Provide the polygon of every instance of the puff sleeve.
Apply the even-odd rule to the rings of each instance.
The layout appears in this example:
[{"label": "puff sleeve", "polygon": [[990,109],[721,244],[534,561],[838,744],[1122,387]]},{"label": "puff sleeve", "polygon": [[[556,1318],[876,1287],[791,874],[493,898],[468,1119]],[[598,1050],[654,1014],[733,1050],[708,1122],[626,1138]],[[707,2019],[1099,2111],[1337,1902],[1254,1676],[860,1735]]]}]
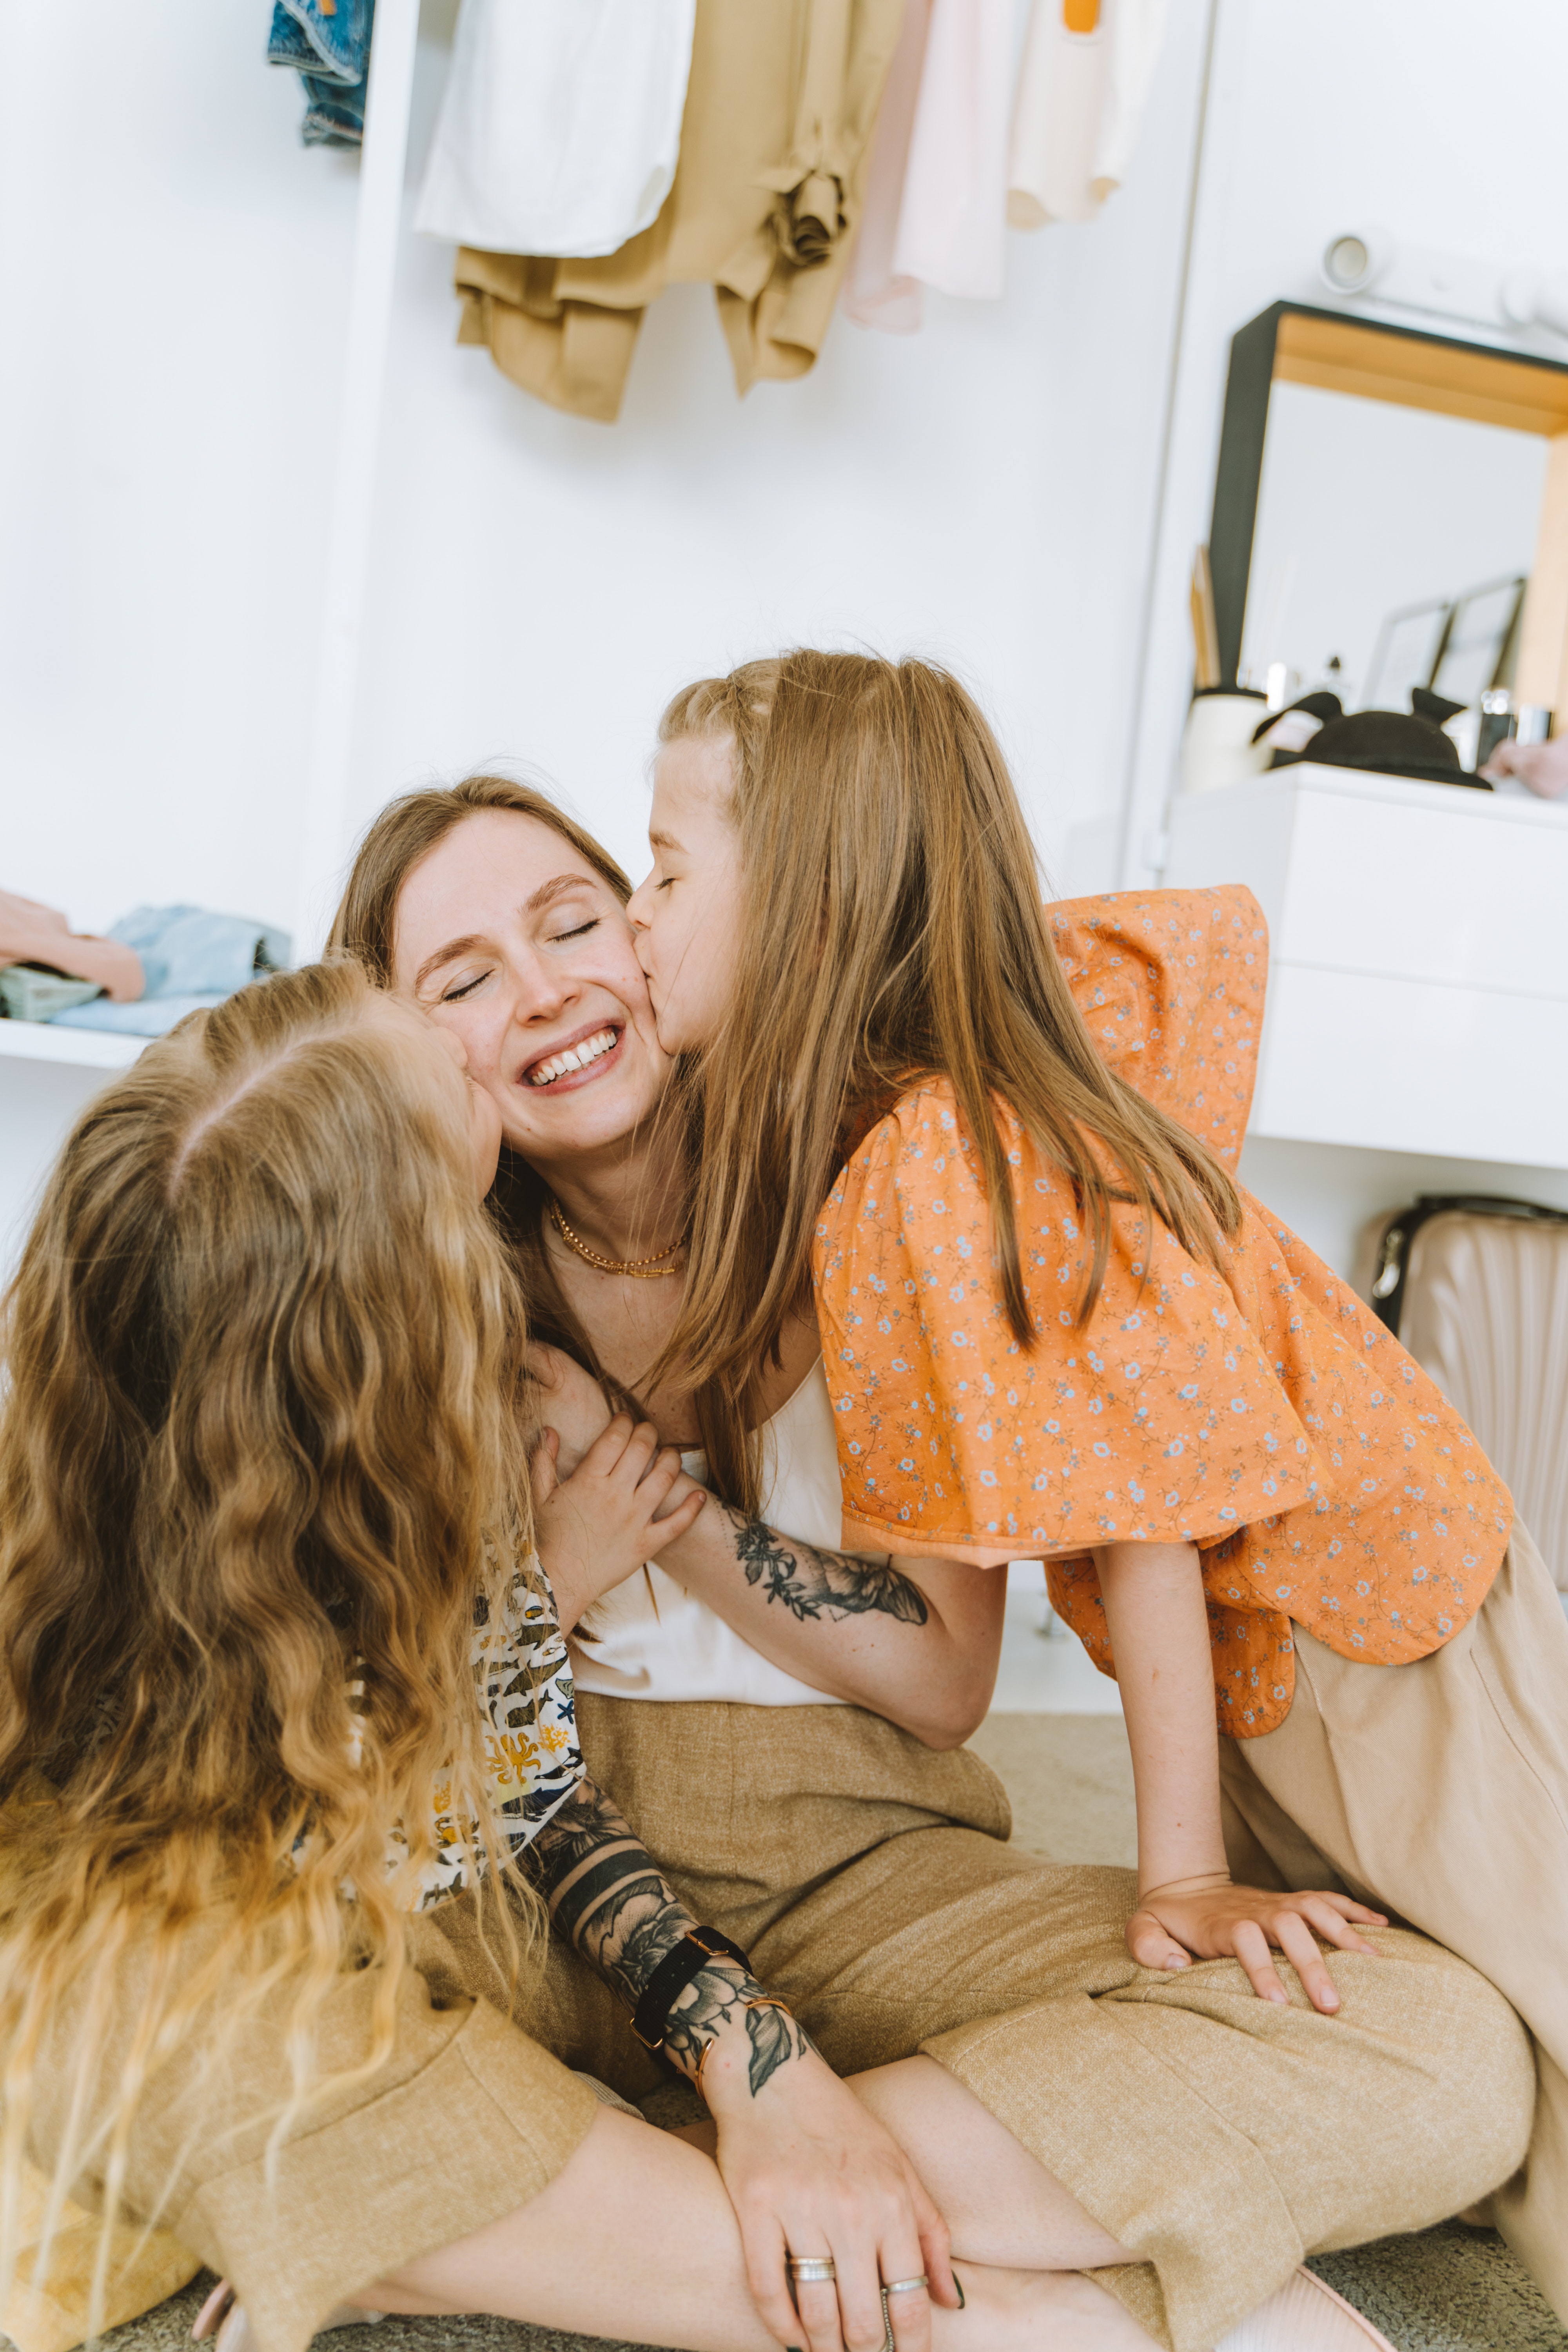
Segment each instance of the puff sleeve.
[{"label": "puff sleeve", "polygon": [[1068,1557],[1110,1540],[1219,1542],[1246,1522],[1310,1500],[1321,1476],[1313,1446],[1224,1282],[1130,1207],[1114,1209],[1110,1259],[1094,1318],[1080,1330],[1074,1317],[1090,1256],[1067,1180],[1038,1159],[1012,1114],[1003,1113],[1035,1347],[1026,1351],[1012,1335],[993,1264],[988,1212],[975,1154],[944,1082],[904,1097],[847,1166],[819,1220],[815,1266],[825,1357],[839,1433],[847,1539],[995,1564],[1011,1557]]}]

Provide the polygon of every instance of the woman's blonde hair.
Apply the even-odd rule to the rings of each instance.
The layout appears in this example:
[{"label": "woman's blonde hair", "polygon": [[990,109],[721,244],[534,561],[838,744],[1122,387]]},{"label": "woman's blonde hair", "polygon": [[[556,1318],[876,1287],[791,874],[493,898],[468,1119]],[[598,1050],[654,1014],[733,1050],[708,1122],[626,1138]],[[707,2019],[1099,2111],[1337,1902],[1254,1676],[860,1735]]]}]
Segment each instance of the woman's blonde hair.
[{"label": "woman's blonde hair", "polygon": [[[53,2144],[54,2209],[79,2179],[105,2206],[98,2303],[138,2107],[174,2050],[203,2053],[206,2112],[192,2111],[190,2138],[258,2118],[225,2116],[216,2087],[246,2020],[283,2003],[290,2078],[268,2105],[275,2145],[308,2100],[385,2062],[404,1957],[403,1923],[446,1832],[500,1867],[471,1649],[477,1603],[510,1579],[529,1536],[522,1316],[511,1265],[473,1193],[464,1139],[389,1026],[363,1017],[375,998],[348,962],[274,978],[184,1022],[89,1105],[63,1150],[6,1300],[0,1437],[0,1806],[7,1827],[0,1906],[0,2064],[4,2084],[5,2277],[10,2276],[19,2166],[32,2129]],[[371,2044],[353,2076],[321,2074],[313,2043],[332,1981],[348,1963],[378,1967]]]},{"label": "woman's blonde hair", "polygon": [[745,898],[732,998],[718,1035],[696,1060],[687,1092],[692,1175],[691,1230],[683,1307],[667,1352],[700,1381],[721,1384],[754,1422],[761,1373],[789,1314],[808,1308],[813,1231],[841,1165],[867,1131],[921,1076],[945,1076],[977,1153],[993,1219],[995,1273],[1014,1336],[1034,1344],[997,1103],[1011,1105],[1039,1152],[1067,1173],[1079,1198],[1092,1258],[1077,1314],[1090,1318],[1104,1277],[1112,1200],[1129,1199],[1161,1217],[1184,1247],[1218,1265],[1241,1213],[1234,1183],[1199,1140],[1110,1073],[1096,1050],[1051,945],[1034,845],[997,742],[977,705],[955,678],[931,663],[802,650],[691,684],[670,701],[658,730],[662,745],[694,737],[732,744],[731,816],[741,843]]}]

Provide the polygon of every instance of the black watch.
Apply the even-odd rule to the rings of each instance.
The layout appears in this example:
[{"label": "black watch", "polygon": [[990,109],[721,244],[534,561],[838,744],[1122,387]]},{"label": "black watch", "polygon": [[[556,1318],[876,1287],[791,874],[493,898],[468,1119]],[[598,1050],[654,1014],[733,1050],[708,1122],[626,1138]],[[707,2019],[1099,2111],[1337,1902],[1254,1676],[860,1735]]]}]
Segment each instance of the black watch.
[{"label": "black watch", "polygon": [[632,2027],[639,2041],[649,2050],[659,2050],[666,2037],[669,2013],[675,2000],[710,1959],[725,1957],[751,1974],[750,1955],[714,1928],[706,1927],[689,1930],[661,1961],[645,1989],[633,2015]]}]

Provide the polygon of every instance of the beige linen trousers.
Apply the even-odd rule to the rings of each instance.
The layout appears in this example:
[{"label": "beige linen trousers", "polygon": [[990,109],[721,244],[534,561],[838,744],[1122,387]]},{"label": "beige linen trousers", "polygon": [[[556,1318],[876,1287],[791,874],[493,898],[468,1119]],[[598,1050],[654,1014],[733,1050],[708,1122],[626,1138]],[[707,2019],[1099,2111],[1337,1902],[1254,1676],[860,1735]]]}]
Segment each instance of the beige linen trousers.
[{"label": "beige linen trousers", "polygon": [[[1049,1864],[1010,1848],[1008,1801],[993,1773],[968,1750],[940,1755],[857,1707],[642,1702],[579,1694],[579,1725],[590,1772],[626,1814],[692,1911],[748,1948],[761,1980],[787,1998],[832,2065],[848,2074],[923,2051],[950,2069],[1139,2261],[1096,2275],[1173,2352],[1203,2352],[1285,2282],[1306,2253],[1430,2225],[1493,2189],[1517,2168],[1528,2137],[1534,2084],[1526,2036],[1505,2000],[1468,1965],[1423,1937],[1394,1927],[1373,1937],[1382,1957],[1335,1956],[1342,2013],[1320,2017],[1286,1967],[1289,2006],[1264,2003],[1234,1961],[1199,1963],[1173,1975],[1139,1969],[1123,1942],[1136,1882],[1125,1870]],[[653,2084],[653,2067],[596,1978],[553,1947],[536,2028],[563,2056],[637,2098]]]},{"label": "beige linen trousers", "polygon": [[1255,1885],[1337,1889],[1397,1916],[1464,1958],[1507,1997],[1532,2035],[1539,2089],[1527,2161],[1492,2200],[1499,2227],[1568,2324],[1568,1624],[1549,1571],[1530,1535],[1516,1523],[1505,1561],[1480,1611],[1440,1651],[1402,1666],[1365,1665],[1342,1657],[1297,1625],[1295,1697],[1281,1727],[1252,1741],[1221,1740],[1227,1853],[1234,1875]]},{"label": "beige linen trousers", "polygon": [[902,19],[903,0],[699,0],[678,170],[670,193],[653,225],[607,257],[567,260],[458,249],[455,282],[464,302],[458,341],[486,344],[501,371],[539,398],[592,420],[616,420],[645,309],[666,286],[681,282],[712,283],[739,392],[763,379],[798,378],[812,367],[829,327],[861,207],[872,132]]},{"label": "beige linen trousers", "polygon": [[[369,2078],[346,2084],[312,2106],[268,2164],[270,2129],[289,2093],[288,1986],[244,2027],[228,2074],[215,2085],[186,2044],[170,2053],[149,2079],[131,2135],[122,2210],[126,2221],[149,2222],[234,2282],[261,2352],[302,2352],[331,2307],[393,2268],[458,2239],[531,2200],[560,2171],[589,2128],[598,2105],[594,2089],[478,1991],[500,1983],[495,1927],[482,1950],[470,1904],[458,1897],[408,1922],[393,2054]],[[338,1978],[321,2011],[317,2047],[322,2075],[363,2066],[370,2047],[377,1971],[348,1968]],[[64,2062],[80,2022],[79,2002],[63,2010],[39,2066],[27,2157],[51,2177],[66,2123],[72,2071]],[[127,2063],[153,1961],[150,1936],[118,1975],[116,2014],[100,2080],[112,2081]],[[216,1911],[186,1929],[180,1957],[195,1967],[222,1918]],[[537,1963],[501,2000],[531,2019]],[[87,2212],[102,2212],[101,2182],[91,2170],[70,2191]],[[453,1913],[457,1942],[437,1927]],[[133,2261],[132,2284],[147,2284]]]}]

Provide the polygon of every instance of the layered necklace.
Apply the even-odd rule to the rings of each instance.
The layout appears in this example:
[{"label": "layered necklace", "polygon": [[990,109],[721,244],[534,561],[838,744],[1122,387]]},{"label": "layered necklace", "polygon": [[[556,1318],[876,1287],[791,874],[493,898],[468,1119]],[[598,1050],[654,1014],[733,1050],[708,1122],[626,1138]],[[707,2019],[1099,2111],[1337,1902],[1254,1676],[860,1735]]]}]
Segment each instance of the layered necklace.
[{"label": "layered necklace", "polygon": [[618,1261],[597,1253],[584,1243],[566,1220],[555,1197],[551,1194],[550,1213],[552,1223],[567,1245],[582,1259],[595,1268],[606,1273],[643,1279],[653,1279],[676,1274],[679,1269],[665,1261],[672,1259],[683,1245],[679,1240],[655,1255],[637,1260]]}]

